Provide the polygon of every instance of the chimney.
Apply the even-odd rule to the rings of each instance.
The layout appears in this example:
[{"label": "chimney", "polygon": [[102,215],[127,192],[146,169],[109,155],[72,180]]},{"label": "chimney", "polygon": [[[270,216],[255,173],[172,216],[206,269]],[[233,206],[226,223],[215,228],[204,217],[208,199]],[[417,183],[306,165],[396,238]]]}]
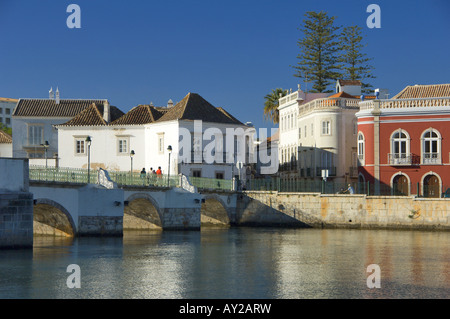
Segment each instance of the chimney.
[{"label": "chimney", "polygon": [[51,88],[49,91],[49,99],[54,99],[54,93],[52,87]]},{"label": "chimney", "polygon": [[109,123],[111,119],[110,114],[110,106],[108,101],[106,99],[104,102],[103,108],[104,106],[103,113],[103,118],[105,122]]},{"label": "chimney", "polygon": [[60,102],[60,95],[58,87],[57,86],[56,95],[56,99],[55,97],[56,103],[57,104],[61,103]]},{"label": "chimney", "polygon": [[173,107],[173,102],[170,98],[167,105],[167,108],[169,108]]}]

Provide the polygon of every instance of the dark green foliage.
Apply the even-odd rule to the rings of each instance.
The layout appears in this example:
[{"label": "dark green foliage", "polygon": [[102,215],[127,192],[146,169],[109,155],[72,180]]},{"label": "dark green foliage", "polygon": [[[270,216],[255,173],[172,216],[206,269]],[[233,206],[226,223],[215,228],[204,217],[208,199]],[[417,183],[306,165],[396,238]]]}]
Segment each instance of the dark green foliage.
[{"label": "dark green foliage", "polygon": [[340,68],[338,61],[337,52],[340,51],[337,32],[341,28],[334,26],[335,17],[329,17],[326,12],[307,12],[303,21],[303,27],[299,29],[303,34],[303,38],[299,39],[297,43],[301,51],[297,57],[299,60],[298,65],[294,67],[297,71],[295,76],[303,79],[307,83],[312,82],[313,84],[311,92],[332,92],[326,88],[333,82],[340,78]]},{"label": "dark green foliage", "polygon": [[288,91],[280,88],[276,88],[275,90],[272,90],[272,92],[268,94],[264,97],[265,101],[264,106],[264,115],[265,119],[267,119],[271,121],[275,124],[279,123],[279,119],[278,102],[279,98],[287,95]]},{"label": "dark green foliage", "polygon": [[344,28],[340,37],[340,41],[342,49],[340,51],[339,61],[342,63],[344,72],[343,75],[343,79],[354,80],[361,80],[362,84],[362,93],[369,93],[372,86],[364,81],[364,80],[376,77],[372,73],[373,67],[367,63],[373,59],[367,58],[367,54],[363,53],[362,50],[365,46],[362,42],[363,39],[362,34],[362,28],[358,26],[350,26]]}]

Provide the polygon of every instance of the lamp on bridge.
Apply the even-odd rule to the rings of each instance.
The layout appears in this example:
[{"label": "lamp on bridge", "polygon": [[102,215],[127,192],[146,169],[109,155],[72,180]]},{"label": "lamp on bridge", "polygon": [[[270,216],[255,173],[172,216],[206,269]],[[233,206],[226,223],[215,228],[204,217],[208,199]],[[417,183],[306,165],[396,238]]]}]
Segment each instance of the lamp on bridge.
[{"label": "lamp on bridge", "polygon": [[50,142],[46,141],[42,144],[40,145],[43,146],[45,151],[45,158],[46,172],[47,170],[47,151],[49,147],[49,143]]},{"label": "lamp on bridge", "polygon": [[133,156],[135,155],[135,151],[133,150],[131,150],[130,154],[131,168],[130,174],[131,180],[131,184],[133,180]]},{"label": "lamp on bridge", "polygon": [[168,165],[168,187],[170,187],[170,158],[172,150],[172,148],[170,144],[167,149],[167,150],[169,154]]},{"label": "lamp on bridge", "polygon": [[91,143],[92,141],[90,136],[87,136],[85,142],[86,140],[86,143],[88,147],[88,183],[90,183],[90,149]]}]

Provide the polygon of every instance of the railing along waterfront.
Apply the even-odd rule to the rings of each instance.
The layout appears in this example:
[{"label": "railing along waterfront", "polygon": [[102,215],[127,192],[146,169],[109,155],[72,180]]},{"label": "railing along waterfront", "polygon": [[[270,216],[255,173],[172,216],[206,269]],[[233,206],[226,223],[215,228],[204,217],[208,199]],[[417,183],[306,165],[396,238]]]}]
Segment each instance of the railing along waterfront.
[{"label": "railing along waterfront", "polygon": [[443,98],[422,98],[400,99],[383,99],[371,100],[359,102],[360,110],[367,110],[374,109],[378,102],[378,108],[383,109],[402,108],[425,107],[433,107],[450,106],[450,97],[445,97]]},{"label": "railing along waterfront", "polygon": [[437,185],[429,186],[418,183],[412,183],[388,185],[384,184],[379,184],[379,191],[377,191],[374,182],[355,182],[347,183],[335,182],[331,180],[326,181],[317,179],[316,180],[306,179],[287,179],[276,177],[261,179],[253,179],[246,183],[245,190],[250,191],[263,191],[307,193],[336,194],[352,194],[349,190],[349,183],[351,187],[353,194],[358,194],[371,196],[375,195],[384,196],[406,196],[427,197],[450,198],[450,186],[446,185],[441,186]]}]

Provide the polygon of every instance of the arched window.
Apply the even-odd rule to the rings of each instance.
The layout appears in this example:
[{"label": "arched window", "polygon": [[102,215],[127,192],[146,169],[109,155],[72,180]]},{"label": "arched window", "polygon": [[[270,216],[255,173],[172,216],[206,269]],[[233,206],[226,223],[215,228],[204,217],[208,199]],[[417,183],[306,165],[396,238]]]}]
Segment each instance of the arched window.
[{"label": "arched window", "polygon": [[422,164],[441,164],[441,138],[439,133],[437,130],[430,128],[423,133],[422,138]]},{"label": "arched window", "polygon": [[365,151],[365,141],[363,133],[360,132],[358,135],[358,146],[357,151],[359,163],[360,166],[364,165],[365,155],[364,157]]},{"label": "arched window", "polygon": [[411,164],[411,155],[409,152],[410,147],[409,142],[409,136],[407,132],[401,129],[395,131],[391,136],[391,153],[389,157],[389,163],[392,165],[398,165]]}]

